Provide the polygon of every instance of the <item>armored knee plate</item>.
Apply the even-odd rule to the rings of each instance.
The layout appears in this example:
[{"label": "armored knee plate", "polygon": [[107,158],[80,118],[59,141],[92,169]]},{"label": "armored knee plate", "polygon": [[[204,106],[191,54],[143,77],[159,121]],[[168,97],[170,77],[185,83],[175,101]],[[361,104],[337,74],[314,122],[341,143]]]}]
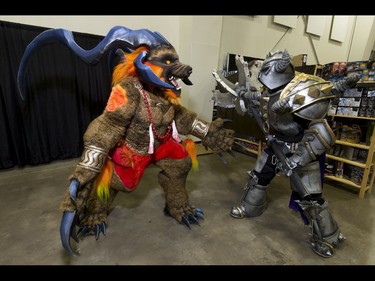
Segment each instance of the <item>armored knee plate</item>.
[{"label": "armored knee plate", "polygon": [[236,218],[253,217],[258,216],[262,214],[266,206],[266,190],[268,186],[265,186],[257,184],[258,181],[256,176],[251,171],[249,174],[250,178],[246,187],[245,192],[242,198],[239,206],[232,207],[231,212],[231,216]]},{"label": "armored knee plate", "polygon": [[312,230],[312,236],[310,240],[310,243],[314,252],[324,257],[332,257],[335,253],[335,249],[340,246],[345,239],[343,235],[340,231],[338,226],[336,222],[333,218],[328,209],[328,202],[324,200],[324,203],[320,205],[315,201],[306,201],[304,200],[299,202],[299,204],[308,218],[310,222],[310,226]]},{"label": "armored knee plate", "polygon": [[297,191],[301,197],[301,198],[305,198],[306,196],[311,195],[321,194],[322,192],[322,187],[321,176],[320,165],[318,161],[314,161],[310,163],[309,163],[302,167],[297,167],[293,172],[297,174],[300,178],[303,185],[302,191],[294,186],[293,182],[291,180],[291,187],[293,191]]}]

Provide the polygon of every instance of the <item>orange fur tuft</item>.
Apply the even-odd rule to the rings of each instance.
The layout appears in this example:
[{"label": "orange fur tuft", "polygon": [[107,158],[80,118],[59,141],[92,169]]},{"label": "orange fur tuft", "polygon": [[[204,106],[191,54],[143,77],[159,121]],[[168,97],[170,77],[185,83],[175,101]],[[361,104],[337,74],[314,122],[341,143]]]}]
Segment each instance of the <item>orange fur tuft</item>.
[{"label": "orange fur tuft", "polygon": [[172,90],[168,89],[164,91],[165,95],[168,100],[169,101],[173,104],[176,105],[180,105],[181,101],[180,97],[177,96]]},{"label": "orange fur tuft", "polygon": [[134,63],[135,58],[139,55],[140,52],[145,51],[148,49],[145,47],[140,47],[133,52],[131,53],[126,53],[124,62],[123,62],[116,66],[113,72],[112,77],[112,85],[116,85],[118,83],[123,79],[126,77],[133,77],[137,76],[135,68]]},{"label": "orange fur tuft", "polygon": [[196,146],[193,140],[189,138],[188,138],[184,140],[182,144],[184,146],[188,153],[192,161],[192,166],[193,170],[198,170],[198,164],[197,155]]},{"label": "orange fur tuft", "polygon": [[109,193],[110,183],[113,172],[113,167],[111,162],[108,158],[101,173],[96,180],[95,184],[96,184],[97,191],[97,195],[99,199],[104,201],[109,199]]}]

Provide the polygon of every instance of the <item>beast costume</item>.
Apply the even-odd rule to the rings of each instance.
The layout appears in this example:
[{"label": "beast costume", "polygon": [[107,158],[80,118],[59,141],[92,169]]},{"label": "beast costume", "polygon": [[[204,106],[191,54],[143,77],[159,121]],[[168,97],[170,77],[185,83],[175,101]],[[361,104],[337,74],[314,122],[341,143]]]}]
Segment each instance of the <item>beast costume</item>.
[{"label": "beast costume", "polygon": [[80,160],[70,179],[70,184],[60,208],[63,213],[60,230],[63,248],[73,255],[77,253],[70,244],[71,238],[78,242],[78,237],[94,233],[97,239],[101,233],[106,234],[108,211],[118,191],[128,192],[135,190],[144,173],[146,167],[152,163],[159,167],[158,181],[165,193],[166,203],[165,212],[190,228],[191,223],[196,224],[204,217],[203,211],[190,204],[185,185],[187,176],[196,159],[194,153],[194,143],[189,139],[181,142],[179,135],[192,135],[202,140],[202,144],[217,153],[230,150],[233,143],[233,131],[222,128],[223,119],[208,122],[199,119],[196,113],[180,105],[181,88],[178,83],[178,79],[189,85],[193,85],[189,79],[192,69],[189,65],[181,63],[173,46],[160,34],[146,29],[132,30],[122,27],[114,27],[96,48],[87,51],[80,48],[75,42],[71,32],[63,29],[53,29],[43,32],[30,43],[26,50],[19,69],[18,80],[20,94],[24,93],[24,82],[27,63],[32,54],[45,45],[58,42],[67,46],[82,60],[89,64],[96,64],[105,53],[110,52],[111,63],[116,62],[112,77],[112,90],[106,106],[102,114],[90,123],[84,135],[84,150]]},{"label": "beast costume", "polygon": [[225,77],[214,71],[214,77],[224,88],[237,97],[238,106],[236,107],[242,114],[246,113],[255,118],[264,133],[267,144],[259,156],[253,169],[248,172],[249,178],[245,191],[239,203],[232,208],[230,213],[233,218],[253,217],[261,215],[265,209],[267,201],[266,194],[268,186],[279,171],[290,177],[292,193],[290,207],[300,212],[304,222],[311,227],[311,235],[310,244],[314,252],[324,257],[330,257],[334,255],[336,249],[345,239],[338,226],[328,209],[328,201],[322,197],[322,174],[319,161],[326,150],[335,143],[335,136],[325,118],[328,111],[330,100],[356,84],[360,77],[355,76],[333,83],[316,76],[295,72],[291,59],[287,51],[277,51],[268,54],[259,72],[258,79],[264,88],[261,93],[253,90],[249,82],[249,74],[247,64],[242,57],[237,56],[236,63],[239,73],[239,84],[235,85],[229,82]]}]

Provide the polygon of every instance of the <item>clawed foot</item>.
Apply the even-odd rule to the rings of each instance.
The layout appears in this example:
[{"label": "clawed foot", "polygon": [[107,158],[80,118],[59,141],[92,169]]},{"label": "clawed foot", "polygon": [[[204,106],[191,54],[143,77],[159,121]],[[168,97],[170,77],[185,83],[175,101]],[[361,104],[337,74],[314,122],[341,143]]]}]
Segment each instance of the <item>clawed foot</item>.
[{"label": "clawed foot", "polygon": [[[79,237],[84,237],[90,235],[95,235],[97,241],[101,232],[105,237],[106,233],[107,225],[105,221],[102,221],[98,223],[90,225],[86,225],[82,224],[82,221],[94,221],[91,219],[80,220],[76,212],[64,211],[60,227],[60,235],[62,243],[63,248],[72,255],[79,255],[79,249],[73,250],[70,238],[71,238],[77,243],[79,243]],[[77,225],[79,227],[77,232],[76,229]],[[93,217],[89,216],[88,218]]]},{"label": "clawed foot", "polygon": [[102,223],[94,225],[93,227],[85,226],[80,226],[78,231],[77,232],[77,236],[82,237],[84,237],[90,235],[95,235],[95,239],[98,240],[101,232],[105,237],[106,233],[107,224],[104,222],[102,222]]},{"label": "clawed foot", "polygon": [[191,228],[191,223],[195,224],[200,225],[199,219],[204,219],[204,215],[203,211],[199,208],[197,208],[189,206],[185,208],[170,208],[170,209],[166,206],[164,210],[166,214],[171,216],[181,223],[185,224],[188,228]]},{"label": "clawed foot", "polygon": [[194,208],[194,215],[188,214],[190,215],[184,215],[182,218],[182,222],[187,226],[190,228],[190,222],[196,223],[196,224],[200,225],[199,220],[200,219],[204,219],[204,215],[203,211],[199,208]]}]

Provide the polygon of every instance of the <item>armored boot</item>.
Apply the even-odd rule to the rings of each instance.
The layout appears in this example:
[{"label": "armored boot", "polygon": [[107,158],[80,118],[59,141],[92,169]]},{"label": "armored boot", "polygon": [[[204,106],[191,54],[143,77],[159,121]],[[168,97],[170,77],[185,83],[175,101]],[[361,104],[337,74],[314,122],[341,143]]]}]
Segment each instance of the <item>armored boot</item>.
[{"label": "armored boot", "polygon": [[235,218],[254,217],[261,215],[265,209],[266,205],[266,190],[268,186],[259,185],[257,176],[256,176],[252,171],[248,173],[250,178],[245,189],[245,192],[240,202],[240,206],[233,206],[231,210],[231,216]]},{"label": "armored boot", "polygon": [[335,253],[335,249],[339,247],[346,238],[344,236],[341,232],[336,222],[333,218],[328,209],[328,201],[324,200],[322,204],[320,204],[316,201],[311,201],[303,200],[298,203],[301,207],[308,218],[310,222],[310,226],[312,230],[312,236],[310,240],[310,244],[314,252],[323,257],[332,257]]}]

